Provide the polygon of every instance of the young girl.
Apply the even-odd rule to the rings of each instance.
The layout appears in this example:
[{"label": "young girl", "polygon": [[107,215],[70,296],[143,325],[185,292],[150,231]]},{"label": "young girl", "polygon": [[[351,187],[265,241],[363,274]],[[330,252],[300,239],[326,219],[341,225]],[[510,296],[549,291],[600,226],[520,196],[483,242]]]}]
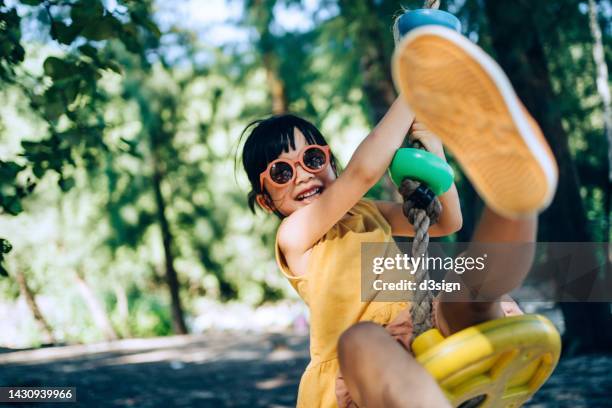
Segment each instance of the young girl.
[{"label": "young girl", "polygon": [[[404,302],[361,302],[360,251],[362,242],[391,242],[393,235],[411,236],[414,232],[399,203],[366,200],[362,197],[385,173],[395,152],[409,132],[430,151],[444,159],[441,141],[427,128],[436,130],[449,145],[487,204],[493,203],[495,210],[487,207],[473,239],[477,241],[534,241],[536,212],[549,201],[555,183],[534,184],[545,190],[539,199],[526,204],[517,199],[503,201],[498,190],[505,194],[515,175],[523,178],[522,183],[542,179],[540,156],[532,153],[532,147],[549,152],[536,125],[525,135],[524,127],[517,128],[515,116],[504,117],[500,128],[491,120],[491,129],[468,126],[476,117],[488,113],[474,105],[463,112],[466,117],[452,118],[453,132],[448,132],[449,123],[438,112],[451,112],[448,106],[434,113],[426,103],[429,94],[439,103],[445,103],[438,84],[432,85],[428,82],[429,72],[424,72],[421,79],[418,68],[412,79],[417,95],[408,93],[399,97],[376,127],[360,144],[343,172],[338,175],[336,163],[323,136],[311,123],[292,115],[276,116],[252,123],[245,130],[250,132],[244,146],[243,163],[252,187],[248,203],[254,210],[255,204],[282,219],[276,238],[276,258],[280,269],[310,309],[310,362],[301,380],[297,407],[372,406],[444,406],[448,403],[431,378],[393,338],[409,349],[408,341],[412,332],[408,304]],[[526,261],[514,263],[520,271],[512,271],[519,278],[501,293],[491,294],[491,302],[472,306],[468,303],[446,303],[444,298],[436,300],[432,320],[445,335],[473,323],[509,314],[496,301],[520,282],[525,273],[523,265],[531,262],[527,255]],[[462,223],[456,187],[452,188],[439,198],[443,208],[440,220],[428,230],[431,236],[447,235],[458,230]],[[494,137],[500,129],[506,131],[504,145],[510,149],[493,149],[492,158],[503,166],[485,166],[485,171],[498,173],[482,177],[482,150],[465,149],[456,140],[456,134],[473,144],[482,142],[486,148],[495,143],[486,142],[487,137]],[[476,88],[480,85],[472,76],[489,74],[486,70],[461,69],[457,72],[443,72],[445,65],[440,63],[438,75],[449,79],[442,86],[453,86],[451,81],[464,81]],[[496,89],[470,89],[466,87],[467,96],[487,94],[496,102],[508,103]],[[357,322],[371,322],[375,324],[355,326],[342,336],[340,347],[345,384],[340,376],[337,346],[343,332]],[[521,149],[517,164],[505,169],[503,158],[513,154],[512,148]],[[495,267],[507,274],[501,263],[489,258],[487,274]],[[512,219],[499,213],[526,215],[520,219]],[[528,121],[526,112],[519,110],[521,123]],[[427,127],[415,121],[414,109]],[[436,47],[423,47],[436,55]],[[487,83],[499,84],[487,76]],[[491,187],[490,180],[502,185]],[[484,116],[478,119],[500,119]],[[460,53],[463,46],[455,46]]]}]

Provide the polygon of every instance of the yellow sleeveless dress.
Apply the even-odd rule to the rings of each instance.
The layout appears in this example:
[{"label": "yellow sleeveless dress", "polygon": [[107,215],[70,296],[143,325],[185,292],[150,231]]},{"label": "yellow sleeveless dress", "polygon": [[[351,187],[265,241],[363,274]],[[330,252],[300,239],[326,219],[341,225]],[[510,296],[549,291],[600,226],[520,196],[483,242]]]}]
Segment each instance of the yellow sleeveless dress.
[{"label": "yellow sleeveless dress", "polygon": [[[371,200],[360,200],[348,213],[349,217],[338,222],[316,243],[312,250],[306,274],[298,277],[293,277],[276,241],[276,260],[281,270],[310,309],[310,349],[311,361],[304,372],[299,386],[297,408],[354,407],[342,378],[338,378],[339,370],[336,346],[340,335],[350,326],[361,321],[370,321],[380,324],[409,352],[412,329],[409,302],[386,302],[376,301],[376,295],[368,302],[361,302],[361,242],[388,242],[392,252],[397,250],[391,235],[391,227]],[[439,299],[435,297],[432,306],[432,325],[445,333],[449,331],[439,314]],[[508,297],[501,305],[506,316],[522,314],[517,304]]]},{"label": "yellow sleeveless dress", "polygon": [[391,227],[372,201],[368,200],[360,200],[348,213],[349,217],[337,222],[315,245],[311,253],[306,275],[293,277],[276,241],[276,260],[281,270],[310,309],[310,350],[311,360],[302,377],[299,388],[297,407],[311,408],[320,407],[338,407],[335,390],[339,368],[337,357],[337,342],[342,332],[359,321],[370,321],[386,326],[395,319],[402,310],[406,313],[408,302],[361,302],[361,260],[360,251],[362,242],[392,242]]}]

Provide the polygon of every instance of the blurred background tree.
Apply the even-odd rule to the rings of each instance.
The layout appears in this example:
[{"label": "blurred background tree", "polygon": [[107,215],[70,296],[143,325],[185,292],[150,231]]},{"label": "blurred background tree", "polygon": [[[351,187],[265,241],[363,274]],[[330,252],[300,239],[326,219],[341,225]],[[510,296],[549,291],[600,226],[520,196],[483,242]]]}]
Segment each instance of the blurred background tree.
[{"label": "blurred background tree", "polygon": [[[32,316],[32,325],[18,329],[22,345],[184,333],[197,327],[197,317],[211,302],[238,302],[255,306],[295,296],[275,267],[273,248],[276,219],[250,213],[246,206],[247,180],[236,162],[241,129],[254,118],[289,111],[305,116],[322,129],[342,165],[396,97],[389,69],[394,45],[390,27],[402,8],[418,8],[422,1],[326,0],[218,0],[205,7],[193,0],[165,2],[122,0],[0,0],[0,92],[5,102],[0,108],[0,270],[5,309],[24,299]],[[606,1],[447,0],[440,6],[461,18],[465,34],[494,56],[506,71],[522,100],[544,129],[561,167],[560,187],[552,206],[540,218],[540,241],[609,241],[611,234],[610,106],[608,69],[611,53],[612,9]],[[610,304],[564,304],[566,352],[603,350],[612,344]],[[451,240],[468,241],[483,205],[453,159],[465,225]],[[396,192],[386,176],[368,195],[375,198],[393,198]]]}]

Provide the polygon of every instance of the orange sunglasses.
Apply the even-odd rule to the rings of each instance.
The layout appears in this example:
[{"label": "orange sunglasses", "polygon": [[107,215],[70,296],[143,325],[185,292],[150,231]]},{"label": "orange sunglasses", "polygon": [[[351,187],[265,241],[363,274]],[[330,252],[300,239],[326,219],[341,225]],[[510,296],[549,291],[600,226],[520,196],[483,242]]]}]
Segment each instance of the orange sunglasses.
[{"label": "orange sunglasses", "polygon": [[269,163],[266,169],[260,175],[260,185],[261,191],[264,191],[264,179],[268,179],[275,186],[280,187],[293,181],[296,176],[296,163],[300,164],[302,168],[311,173],[318,173],[325,169],[329,163],[330,151],[328,144],[324,146],[318,145],[305,145],[298,153],[296,160],[284,159],[277,159]]}]

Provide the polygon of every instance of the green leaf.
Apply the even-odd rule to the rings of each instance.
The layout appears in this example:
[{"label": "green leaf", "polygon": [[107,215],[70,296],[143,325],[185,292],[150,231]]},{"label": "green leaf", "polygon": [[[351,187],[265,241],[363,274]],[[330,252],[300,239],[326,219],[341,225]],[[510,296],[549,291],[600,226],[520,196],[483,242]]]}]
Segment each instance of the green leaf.
[{"label": "green leaf", "polygon": [[139,53],[142,47],[138,39],[138,36],[131,31],[127,30],[123,30],[120,35],[120,38],[123,43],[128,51],[135,53]]},{"label": "green leaf", "polygon": [[102,18],[104,13],[104,8],[100,1],[94,0],[90,0],[86,1],[81,1],[73,5],[70,12],[70,16],[73,21],[88,24],[95,24],[95,20]]},{"label": "green leaf", "polygon": [[35,162],[33,168],[32,166],[32,171],[36,177],[41,178],[45,175],[45,169],[40,162]]},{"label": "green leaf", "polygon": [[81,81],[77,80],[73,80],[68,83],[63,89],[67,105],[68,104],[70,104],[75,100],[79,93],[80,89],[79,82]]},{"label": "green leaf", "polygon": [[17,175],[24,167],[14,162],[4,162],[0,161],[0,181],[4,179],[4,180],[8,180],[12,182],[12,181]]},{"label": "green leaf", "polygon": [[73,70],[71,65],[66,63],[65,61],[57,57],[50,56],[43,62],[43,67],[45,74],[55,79],[59,79],[64,78],[73,74]]},{"label": "green leaf", "polygon": [[116,62],[112,61],[108,61],[105,65],[104,67],[113,71],[119,74],[122,74],[123,72],[121,66],[119,66]]},{"label": "green leaf", "polygon": [[8,272],[2,264],[4,260],[5,254],[7,254],[12,250],[12,246],[9,241],[3,238],[0,238],[0,276],[8,277],[9,276]]},{"label": "green leaf", "polygon": [[123,29],[126,34],[130,36],[137,37],[138,33],[138,27],[135,23],[131,22],[123,25]]},{"label": "green leaf", "polygon": [[0,238],[0,254],[7,254],[12,250],[12,246],[9,241],[3,238]]},{"label": "green leaf", "polygon": [[59,183],[58,181],[59,186],[63,192],[67,192],[75,186],[75,181],[73,177],[70,177],[66,178],[60,178]]},{"label": "green leaf", "polygon": [[87,24],[81,34],[88,39],[95,41],[107,40],[115,37],[119,34],[117,29],[120,25],[119,21],[110,15],[106,15],[100,20],[96,22],[96,24]]},{"label": "green leaf", "polygon": [[144,27],[148,29],[156,38],[160,38],[161,36],[161,32],[158,27],[154,22],[149,19],[147,19],[144,24]]},{"label": "green leaf", "polygon": [[22,3],[26,5],[35,6],[39,5],[44,1],[42,0],[21,0],[21,4]]},{"label": "green leaf", "polygon": [[8,213],[12,215],[17,215],[23,211],[23,208],[21,204],[20,200],[15,197],[14,197],[12,201],[10,202],[6,208],[5,208]]},{"label": "green leaf", "polygon": [[64,113],[65,109],[64,105],[58,100],[52,100],[54,101],[49,101],[45,104],[44,109],[46,117],[51,120],[56,120]]},{"label": "green leaf", "polygon": [[85,44],[79,47],[78,46],[79,51],[85,55],[95,60],[98,60],[98,52],[96,48],[89,44]]},{"label": "green leaf", "polygon": [[61,22],[54,22],[52,34],[54,34],[54,38],[61,43],[69,45],[73,42],[78,35],[81,29],[77,24],[73,24],[69,26]]}]

